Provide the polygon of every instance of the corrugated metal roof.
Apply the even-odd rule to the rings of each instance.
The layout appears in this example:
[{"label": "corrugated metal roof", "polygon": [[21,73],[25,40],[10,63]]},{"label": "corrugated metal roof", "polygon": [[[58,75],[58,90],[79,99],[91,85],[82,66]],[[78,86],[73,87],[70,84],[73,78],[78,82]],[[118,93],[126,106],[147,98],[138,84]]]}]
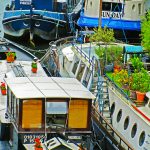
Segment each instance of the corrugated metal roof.
[{"label": "corrugated metal roof", "polygon": [[91,99],[95,99],[95,96],[82,85],[77,79],[73,78],[67,78],[49,77],[19,77],[15,78],[6,78],[5,80],[7,84],[17,98],[21,99],[38,98],[74,98]]}]

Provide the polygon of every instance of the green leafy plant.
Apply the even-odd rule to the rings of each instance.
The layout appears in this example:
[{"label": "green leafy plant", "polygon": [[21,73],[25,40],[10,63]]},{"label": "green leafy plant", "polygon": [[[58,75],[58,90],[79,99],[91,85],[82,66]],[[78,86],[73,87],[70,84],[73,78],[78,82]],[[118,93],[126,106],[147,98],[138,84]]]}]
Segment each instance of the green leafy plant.
[{"label": "green leafy plant", "polygon": [[37,63],[36,62],[32,62],[31,66],[33,67],[31,68],[37,68]]},{"label": "green leafy plant", "polygon": [[131,62],[134,69],[134,72],[138,72],[141,71],[141,70],[144,66],[142,61],[141,61],[139,57],[133,57],[132,59],[131,57]]},{"label": "green leafy plant", "polygon": [[6,56],[9,57],[15,57],[16,55],[16,53],[11,51],[7,51],[9,52],[6,52]]},{"label": "green leafy plant", "polygon": [[132,73],[130,78],[130,82],[129,84],[131,89],[137,91],[144,92],[142,93],[150,91],[150,77],[148,72],[143,67],[140,72],[138,72]]},{"label": "green leafy plant", "polygon": [[149,57],[150,55],[150,29],[149,31],[150,27],[150,10],[146,15],[146,16],[142,18],[141,29],[141,33],[142,45],[146,51],[147,49],[149,53]]},{"label": "green leafy plant", "polygon": [[1,82],[1,87],[0,85],[1,89],[2,90],[6,90],[6,87],[4,82]]}]

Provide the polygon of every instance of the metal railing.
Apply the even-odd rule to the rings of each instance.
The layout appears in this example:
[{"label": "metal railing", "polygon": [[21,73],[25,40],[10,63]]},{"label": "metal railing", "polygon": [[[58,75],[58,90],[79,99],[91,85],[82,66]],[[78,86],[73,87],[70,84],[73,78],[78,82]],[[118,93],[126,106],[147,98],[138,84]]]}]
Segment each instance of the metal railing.
[{"label": "metal railing", "polygon": [[[107,120],[103,117],[101,113],[98,112],[94,106],[92,106],[92,112],[91,114],[93,119],[100,124],[107,130],[105,131],[111,130],[112,135],[109,133],[110,132],[107,133],[111,135],[108,135],[108,137],[110,136],[111,137],[113,134],[113,137],[117,137],[112,139],[112,144],[116,145],[117,148],[118,146],[119,150],[125,149],[129,150],[133,150],[135,149],[131,146],[130,145],[126,140],[122,137],[121,136],[112,126],[113,125],[109,124]],[[119,140],[116,140],[117,139]]]}]

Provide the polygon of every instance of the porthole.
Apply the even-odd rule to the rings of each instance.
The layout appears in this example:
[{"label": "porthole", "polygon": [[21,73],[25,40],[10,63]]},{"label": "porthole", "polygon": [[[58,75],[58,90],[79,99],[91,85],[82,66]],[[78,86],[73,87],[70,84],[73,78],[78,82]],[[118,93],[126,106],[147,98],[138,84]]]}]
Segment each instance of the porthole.
[{"label": "porthole", "polygon": [[111,106],[111,114],[112,116],[115,110],[115,101]]},{"label": "porthole", "polygon": [[125,131],[128,127],[129,123],[129,116],[127,116],[124,123],[124,129]]},{"label": "porthole", "polygon": [[121,119],[122,115],[122,110],[119,110],[117,117],[117,121],[118,123]]},{"label": "porthole", "polygon": [[132,128],[131,135],[132,138],[134,138],[136,134],[137,130],[137,124],[134,124]]},{"label": "porthole", "polygon": [[144,144],[145,138],[145,131],[143,131],[140,136],[139,139],[139,146],[142,146]]}]

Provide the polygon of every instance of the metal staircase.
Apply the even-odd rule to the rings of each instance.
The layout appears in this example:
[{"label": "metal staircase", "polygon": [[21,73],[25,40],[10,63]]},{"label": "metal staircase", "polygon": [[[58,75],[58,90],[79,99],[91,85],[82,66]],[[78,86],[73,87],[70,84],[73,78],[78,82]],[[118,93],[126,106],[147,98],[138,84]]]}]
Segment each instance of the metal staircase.
[{"label": "metal staircase", "polygon": [[[93,104],[94,104],[94,105],[97,109],[108,122],[108,123],[112,125],[112,121],[111,114],[110,106],[109,95],[108,86],[107,82],[104,77],[100,75],[100,64],[98,60],[94,57],[92,59],[92,68],[93,78],[90,90],[96,97],[96,98]],[[105,124],[105,122],[101,122],[104,124]]]}]

